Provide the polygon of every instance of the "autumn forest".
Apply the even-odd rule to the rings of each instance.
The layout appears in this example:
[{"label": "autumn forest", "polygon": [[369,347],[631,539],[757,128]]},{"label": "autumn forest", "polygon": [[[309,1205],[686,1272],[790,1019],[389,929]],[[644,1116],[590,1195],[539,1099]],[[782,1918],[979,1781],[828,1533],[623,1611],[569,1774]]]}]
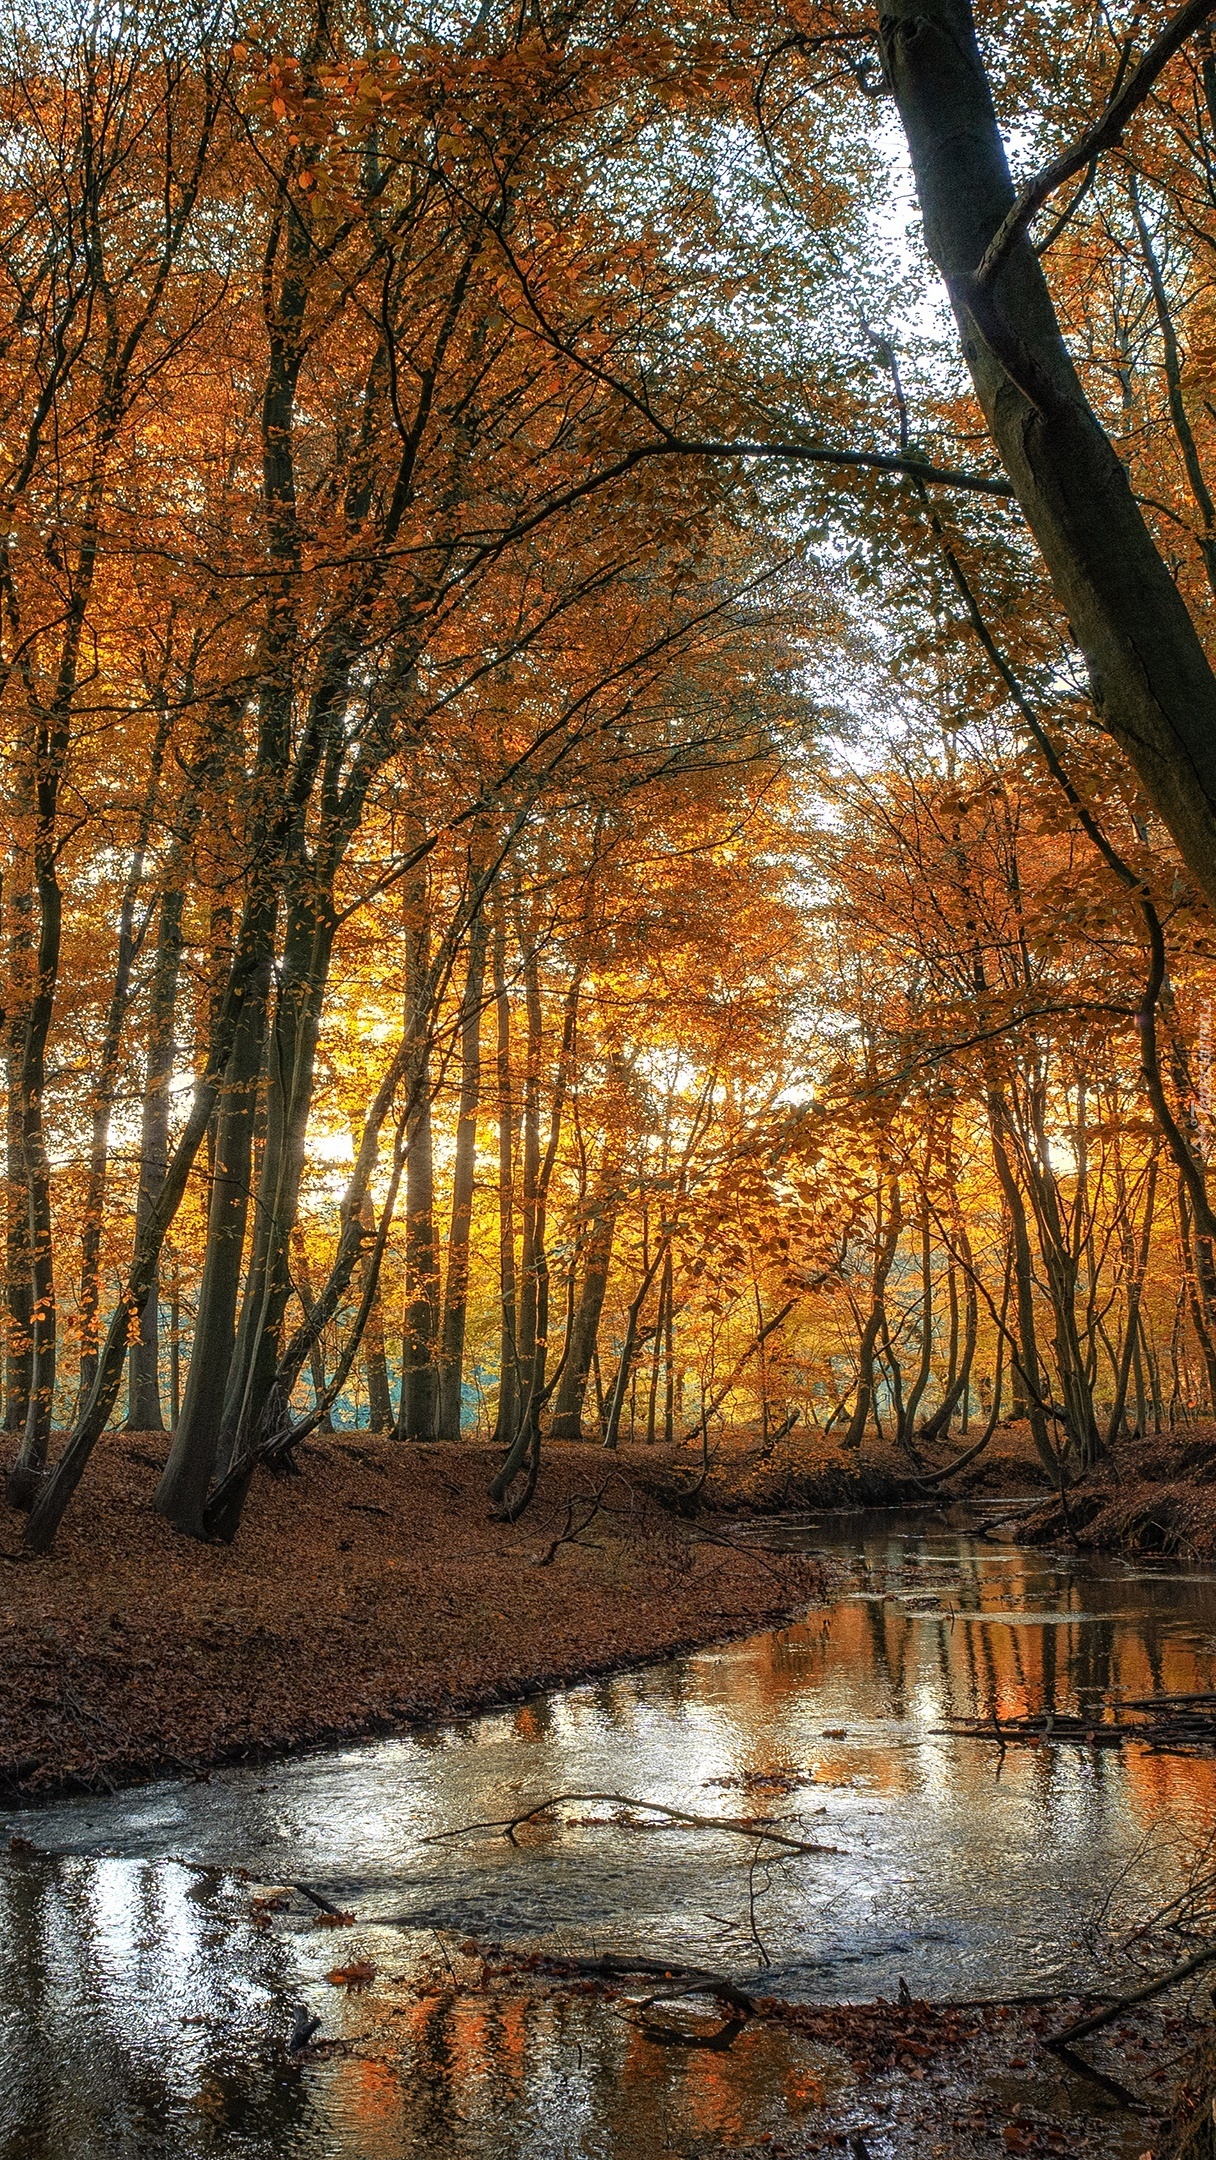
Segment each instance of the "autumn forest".
[{"label": "autumn forest", "polygon": [[[646,0],[378,17],[329,9],[244,26],[168,4],[103,18],[11,13],[6,28],[0,297],[5,525],[0,539],[8,1493],[46,1544],[107,1425],[174,1434],[155,1504],[181,1531],[233,1536],[254,1474],[330,1423],[501,1448],[496,1499],[523,1504],[543,1445],[819,1426],[853,1449],[885,1433],[917,1463],[925,1434],[979,1446],[1001,1418],[1024,1416],[1053,1479],[1068,1481],[1126,1428],[1180,1435],[1216,1401],[1216,1218],[1210,1196],[1216,681],[1208,664],[1216,587],[1216,62],[1196,4],[1137,58],[1103,14],[1027,11],[980,63],[961,0],[936,9],[967,82],[951,86],[901,16],[759,5],[676,20]],[[976,110],[953,178],[938,105],[968,97]],[[1014,197],[989,94],[1029,181]]]},{"label": "autumn forest", "polygon": [[[857,2160],[1055,2151],[1211,2160],[1216,2069],[1207,1999],[1167,2022],[1160,1995],[1216,1955],[1216,1597],[1202,1568],[1216,1544],[1216,0],[1116,9],[1099,0],[360,0],[295,0],[257,17],[209,0],[4,0],[0,53],[0,1365],[1,1787],[17,1806],[103,1794],[121,1864],[194,1868],[155,1987],[203,1919],[245,1989],[218,2054],[175,1994],[155,2075],[132,2041],[143,2003],[92,2050],[99,2124],[59,2143],[46,2080],[82,2003],[118,1999],[78,1975],[0,2092],[29,2160],[99,2160],[163,2074],[164,2144],[137,2129],[123,2150],[184,2160],[254,2121],[248,2153],[647,2160],[672,2152],[659,2060],[697,2156],[753,2136],[776,2155],[797,2109],[821,2108]],[[631,2089],[634,2125],[542,2145],[508,2107],[478,2143],[443,2021],[520,1987],[520,1939],[562,1947],[502,2059],[532,2096],[584,2012],[602,2123]],[[78,1925],[54,1868],[96,1825],[19,1816],[0,1845],[0,2012],[55,1996],[40,1950]],[[1094,2037],[1133,1980],[1165,1967],[1144,2033],[1093,2075],[1119,2117],[992,2115],[983,2078],[1033,2064],[1044,2017]],[[563,1837],[635,1855],[543,1927],[493,1903],[541,1848],[560,1905]],[[874,2014],[811,2036],[845,2050],[856,2106],[805,2068],[806,2004],[857,2005]],[[976,2121],[946,2145],[927,2062],[961,2047]],[[391,1859],[431,1900],[390,1922],[355,1907]],[[121,1786],[175,1778],[162,1846],[120,1813]],[[387,1926],[417,1928],[406,2000],[375,2008]],[[310,1755],[260,1846],[286,1756],[366,1743],[350,1784]],[[705,2039],[646,2021],[673,1996],[725,2021]],[[276,2055],[231,2040],[253,2000],[272,2004]],[[884,1889],[849,1888],[882,1809]],[[325,2086],[329,2144],[310,2144],[291,2109]],[[645,1828],[687,1869],[678,1886],[620,1832]],[[472,1833],[498,1836],[502,1870],[448,1857]],[[716,1936],[685,1929],[704,1855]],[[1150,2108],[1126,2081],[1175,2035]],[[730,1668],[654,1664],[738,1638]],[[306,1929],[366,1926],[354,1936],[306,1964]],[[812,1923],[786,1883],[832,1876]],[[833,1838],[792,1828],[812,1784]],[[1140,1933],[1110,1934],[1141,1869]],[[640,2025],[603,2008],[644,1975]],[[451,2122],[408,2113],[461,2086]],[[354,1991],[353,2035],[324,2021]]]}]

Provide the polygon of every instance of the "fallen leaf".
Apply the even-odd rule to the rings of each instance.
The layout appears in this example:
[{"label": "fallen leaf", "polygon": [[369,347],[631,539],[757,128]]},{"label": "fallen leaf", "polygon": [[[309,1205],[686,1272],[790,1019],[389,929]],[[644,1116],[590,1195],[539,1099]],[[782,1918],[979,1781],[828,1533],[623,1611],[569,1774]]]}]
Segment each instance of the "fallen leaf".
[{"label": "fallen leaf", "polygon": [[375,1977],[377,1969],[371,1961],[358,1961],[348,1966],[332,1969],[326,1977],[331,1984],[358,1991],[367,1987]]}]

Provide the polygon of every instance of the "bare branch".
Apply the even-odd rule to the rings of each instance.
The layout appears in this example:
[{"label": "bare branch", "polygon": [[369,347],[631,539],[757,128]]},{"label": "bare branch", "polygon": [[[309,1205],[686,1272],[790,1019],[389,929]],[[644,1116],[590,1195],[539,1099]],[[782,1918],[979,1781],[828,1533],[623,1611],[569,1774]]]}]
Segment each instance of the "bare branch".
[{"label": "bare branch", "polygon": [[1113,90],[1095,123],[1026,183],[990,243],[975,274],[974,283],[981,287],[990,286],[1012,249],[1052,193],[1090,165],[1105,150],[1119,145],[1130,118],[1147,98],[1161,73],[1189,37],[1216,13],[1216,0],[1188,0],[1170,19],[1133,69],[1124,74],[1121,67]]},{"label": "bare branch", "polygon": [[433,1834],[423,1839],[423,1843],[443,1842],[479,1831],[501,1831],[508,1841],[514,1843],[516,1830],[536,1820],[557,1806],[569,1803],[605,1803],[656,1814],[673,1823],[744,1836],[753,1840],[758,1838],[794,1851],[818,1855],[838,1855],[842,1849],[796,1839],[754,1821],[698,1815],[663,1804],[611,1792],[593,1791],[573,1791],[552,1795],[510,1818],[471,1822],[449,1831]]}]

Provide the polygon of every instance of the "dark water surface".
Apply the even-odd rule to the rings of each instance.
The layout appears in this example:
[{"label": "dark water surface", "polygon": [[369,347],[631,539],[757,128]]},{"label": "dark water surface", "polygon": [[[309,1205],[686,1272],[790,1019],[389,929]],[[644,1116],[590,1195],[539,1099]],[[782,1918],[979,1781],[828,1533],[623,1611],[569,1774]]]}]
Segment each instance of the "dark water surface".
[{"label": "dark water surface", "polygon": [[[395,1741],[5,1815],[3,1832],[32,1840],[40,1855],[0,1855],[0,2153],[4,2160],[161,2160],[503,2155],[505,2160],[641,2160],[749,2144],[823,2099],[822,2071],[804,2043],[778,2029],[749,2027],[726,2056],[656,2050],[605,2003],[411,1993],[413,1981],[468,1940],[669,1955],[730,1972],[768,1993],[824,2002],[912,1994],[956,1999],[1077,1981],[1100,1968],[1104,1923],[1172,1896],[1192,1848],[1216,1826],[1216,1762],[1126,1749],[1049,1746],[1007,1752],[936,1731],[946,1716],[1092,1708],[1104,1698],[1216,1689],[1216,1574],[1023,1552],[916,1515],[821,1517],[789,1537],[846,1569],[837,1603],[779,1631]],[[708,1816],[771,1817],[832,1853],[760,1859],[753,1839],[700,1827],[614,1825],[612,1802],[574,1802],[512,1844],[482,1832],[435,1845],[435,1834],[520,1811],[552,1793],[628,1795]],[[356,1928],[321,1930],[299,1895],[265,1927],[250,1924],[251,1887],[303,1883],[357,1915]],[[299,2003],[323,2015],[325,2034],[370,2045],[292,2066],[284,2042]],[[358,1959],[378,1968],[368,1992],[348,1995],[324,1976]]]}]

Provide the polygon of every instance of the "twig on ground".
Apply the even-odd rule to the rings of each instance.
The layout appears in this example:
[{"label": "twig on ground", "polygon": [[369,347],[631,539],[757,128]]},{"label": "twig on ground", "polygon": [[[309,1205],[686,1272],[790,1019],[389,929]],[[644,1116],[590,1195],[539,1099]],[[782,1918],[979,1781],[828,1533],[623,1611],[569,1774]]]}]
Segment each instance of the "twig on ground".
[{"label": "twig on ground", "polygon": [[[616,1465],[594,1491],[573,1494],[565,1501],[563,1525],[545,1550],[534,1557],[533,1566],[546,1566],[551,1564],[558,1550],[566,1544],[580,1545],[589,1550],[602,1549],[585,1541],[585,1534],[602,1514],[613,1518],[637,1521],[642,1493]],[[625,1497],[623,1505],[613,1505],[607,1497],[614,1486],[620,1486]],[[575,1521],[575,1510],[584,1510],[581,1520]]]}]

